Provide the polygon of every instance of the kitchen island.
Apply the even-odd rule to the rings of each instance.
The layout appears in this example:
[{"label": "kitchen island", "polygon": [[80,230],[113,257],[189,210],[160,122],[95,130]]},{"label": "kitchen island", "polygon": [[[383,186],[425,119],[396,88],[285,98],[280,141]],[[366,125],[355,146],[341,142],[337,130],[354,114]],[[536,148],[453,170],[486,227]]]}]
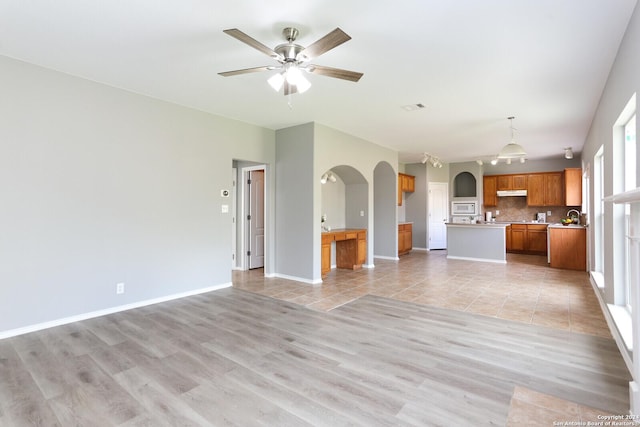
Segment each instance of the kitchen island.
[{"label": "kitchen island", "polygon": [[493,223],[464,224],[456,223],[447,223],[447,258],[500,263],[506,263],[506,227],[510,225],[509,223]]}]

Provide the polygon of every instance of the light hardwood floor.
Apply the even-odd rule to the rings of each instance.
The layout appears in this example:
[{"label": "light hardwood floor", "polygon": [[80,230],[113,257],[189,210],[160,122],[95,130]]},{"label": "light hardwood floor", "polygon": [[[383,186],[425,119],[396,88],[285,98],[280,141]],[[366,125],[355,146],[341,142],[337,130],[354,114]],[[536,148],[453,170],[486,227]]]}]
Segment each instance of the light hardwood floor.
[{"label": "light hardwood floor", "polygon": [[[601,334],[535,324],[532,315],[530,321],[516,320],[383,296],[368,292],[337,305],[328,311],[232,288],[67,325],[0,341],[0,426],[58,425],[63,426],[207,426],[211,425],[268,426],[413,425],[421,426],[552,425],[553,421],[572,421],[589,409],[594,414],[620,414],[628,412],[628,382],[630,378],[613,340]],[[424,253],[369,271],[347,272],[343,282],[367,281],[377,273],[376,288],[405,286],[416,281],[416,273],[431,280],[428,263],[441,272],[438,261]],[[545,411],[549,396],[568,400],[576,410]],[[561,295],[568,294],[566,284],[576,282],[573,273],[567,273],[568,282],[562,282],[561,273],[550,271]],[[486,282],[492,282],[485,267],[476,264],[463,273],[459,263],[445,267],[473,281],[469,269],[479,268],[487,275]],[[255,273],[240,275],[247,279],[277,282],[286,287],[299,284],[255,277]],[[326,288],[341,287],[340,272],[333,272]],[[513,409],[528,406],[540,409],[524,418]],[[507,269],[496,276],[519,277]],[[529,268],[513,264],[514,272]],[[459,289],[455,279],[449,278],[452,288]],[[539,289],[536,305],[543,293]]]}]

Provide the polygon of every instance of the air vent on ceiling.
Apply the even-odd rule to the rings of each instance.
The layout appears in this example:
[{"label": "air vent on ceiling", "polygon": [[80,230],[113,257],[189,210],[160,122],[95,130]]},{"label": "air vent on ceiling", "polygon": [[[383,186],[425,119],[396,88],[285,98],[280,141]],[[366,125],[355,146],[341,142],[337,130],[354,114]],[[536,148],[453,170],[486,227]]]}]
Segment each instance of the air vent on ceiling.
[{"label": "air vent on ceiling", "polygon": [[415,104],[411,104],[402,106],[401,108],[402,108],[406,111],[415,111],[417,110],[426,108],[427,107],[423,104],[421,103],[417,103]]}]

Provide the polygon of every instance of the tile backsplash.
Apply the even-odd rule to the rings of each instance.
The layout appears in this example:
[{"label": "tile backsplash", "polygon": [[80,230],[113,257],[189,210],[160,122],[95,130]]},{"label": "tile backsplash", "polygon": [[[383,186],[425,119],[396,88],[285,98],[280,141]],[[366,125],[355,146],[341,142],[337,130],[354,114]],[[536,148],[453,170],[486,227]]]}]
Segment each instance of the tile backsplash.
[{"label": "tile backsplash", "polygon": [[[547,222],[557,222],[562,218],[566,216],[568,210],[573,207],[561,206],[547,206],[531,207],[527,206],[527,197],[498,197],[497,206],[493,207],[484,207],[483,214],[483,219],[488,211],[492,212],[497,221],[513,221],[515,222],[535,220],[537,212],[542,212],[546,213],[551,210],[551,216],[547,218]],[[496,211],[500,211],[498,215],[494,215]]]}]

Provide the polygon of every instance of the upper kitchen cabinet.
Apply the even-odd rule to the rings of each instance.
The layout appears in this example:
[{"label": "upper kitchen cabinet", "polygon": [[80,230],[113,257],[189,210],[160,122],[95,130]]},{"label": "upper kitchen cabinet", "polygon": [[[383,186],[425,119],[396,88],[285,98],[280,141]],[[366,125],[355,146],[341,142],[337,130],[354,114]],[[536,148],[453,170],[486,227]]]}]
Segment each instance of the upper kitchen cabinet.
[{"label": "upper kitchen cabinet", "polygon": [[566,168],[564,174],[565,206],[582,206],[582,168]]},{"label": "upper kitchen cabinet", "polygon": [[529,174],[527,181],[527,206],[563,206],[565,201],[564,199],[563,176],[563,172],[552,172],[546,173]]},{"label": "upper kitchen cabinet", "polygon": [[398,173],[398,206],[402,206],[402,196],[403,192],[415,192],[415,176],[409,175],[402,173]]},{"label": "upper kitchen cabinet", "polygon": [[527,190],[527,175],[521,174],[519,175],[497,175],[497,191],[523,190]]},{"label": "upper kitchen cabinet", "polygon": [[497,206],[497,179],[499,177],[495,175],[491,176],[486,176],[486,174],[483,178],[483,202],[485,207]]}]

